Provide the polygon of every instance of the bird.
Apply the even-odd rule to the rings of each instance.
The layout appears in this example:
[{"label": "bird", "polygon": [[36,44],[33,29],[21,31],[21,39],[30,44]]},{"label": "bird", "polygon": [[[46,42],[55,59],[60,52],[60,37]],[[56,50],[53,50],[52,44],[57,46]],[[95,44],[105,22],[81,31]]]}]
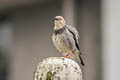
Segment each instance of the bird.
[{"label": "bird", "polygon": [[72,56],[73,56],[79,60],[77,61],[80,61],[83,67],[84,65],[84,63],[81,56],[82,54],[79,47],[78,42],[79,34],[77,30],[75,29],[76,28],[69,25],[67,25],[65,19],[61,16],[55,16],[54,19],[54,26],[52,38],[54,46],[56,47],[58,51],[62,53],[62,54],[66,56],[63,57],[68,58],[70,58],[71,60]]}]

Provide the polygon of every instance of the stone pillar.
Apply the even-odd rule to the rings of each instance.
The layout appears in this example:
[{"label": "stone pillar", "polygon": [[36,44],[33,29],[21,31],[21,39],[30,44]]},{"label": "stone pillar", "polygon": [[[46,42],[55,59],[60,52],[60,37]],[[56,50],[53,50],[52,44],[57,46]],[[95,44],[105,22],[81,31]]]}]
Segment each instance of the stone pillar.
[{"label": "stone pillar", "polygon": [[38,64],[36,69],[34,73],[34,80],[82,80],[82,74],[81,69],[78,64],[74,61],[73,60],[61,57],[51,57],[46,59],[45,59]]}]

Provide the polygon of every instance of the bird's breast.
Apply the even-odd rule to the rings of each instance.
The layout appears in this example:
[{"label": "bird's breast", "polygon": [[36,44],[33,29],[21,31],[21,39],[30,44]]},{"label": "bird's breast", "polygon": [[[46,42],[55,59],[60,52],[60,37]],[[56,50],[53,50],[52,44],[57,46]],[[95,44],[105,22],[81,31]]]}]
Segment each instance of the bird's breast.
[{"label": "bird's breast", "polygon": [[71,51],[69,43],[69,41],[67,41],[66,37],[63,35],[55,35],[54,33],[53,38],[53,42],[55,46],[60,52],[65,53],[70,53]]},{"label": "bird's breast", "polygon": [[64,26],[63,28],[57,29],[59,30],[54,30],[54,32],[52,32],[56,35],[62,34],[65,30]]}]

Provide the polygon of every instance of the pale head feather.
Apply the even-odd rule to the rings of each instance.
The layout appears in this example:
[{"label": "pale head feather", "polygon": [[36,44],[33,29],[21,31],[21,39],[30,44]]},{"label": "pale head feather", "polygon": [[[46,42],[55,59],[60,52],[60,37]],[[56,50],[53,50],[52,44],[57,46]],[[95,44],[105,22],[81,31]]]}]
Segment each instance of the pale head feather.
[{"label": "pale head feather", "polygon": [[59,29],[64,27],[66,23],[63,17],[61,16],[56,16],[55,19],[54,23],[55,25],[54,29]]}]

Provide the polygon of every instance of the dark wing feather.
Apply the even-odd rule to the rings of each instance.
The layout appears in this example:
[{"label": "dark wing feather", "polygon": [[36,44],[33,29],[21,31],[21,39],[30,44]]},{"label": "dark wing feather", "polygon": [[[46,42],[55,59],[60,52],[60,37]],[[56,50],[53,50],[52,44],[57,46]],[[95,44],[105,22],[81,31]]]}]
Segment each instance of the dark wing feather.
[{"label": "dark wing feather", "polygon": [[80,56],[81,54],[81,53],[77,40],[74,33],[69,29],[68,30],[73,36],[74,41],[75,39],[75,44],[76,48],[80,51]]},{"label": "dark wing feather", "polygon": [[75,45],[76,47],[79,51],[79,55],[81,62],[81,63],[84,67],[84,63],[81,56],[81,52],[76,38],[74,32],[72,32],[68,27],[68,31],[73,35],[73,39],[75,40]]},{"label": "dark wing feather", "polygon": [[79,57],[81,61],[81,63],[84,67],[84,63],[81,56],[81,52],[77,42],[77,40],[74,33],[70,30],[68,28],[68,30],[73,36],[74,41],[75,39],[75,45],[76,47],[79,51]]},{"label": "dark wing feather", "polygon": [[80,49],[78,45],[77,40],[74,33],[72,31],[68,29],[68,30],[73,36],[74,41],[75,39],[75,46],[76,46],[79,51]]}]

